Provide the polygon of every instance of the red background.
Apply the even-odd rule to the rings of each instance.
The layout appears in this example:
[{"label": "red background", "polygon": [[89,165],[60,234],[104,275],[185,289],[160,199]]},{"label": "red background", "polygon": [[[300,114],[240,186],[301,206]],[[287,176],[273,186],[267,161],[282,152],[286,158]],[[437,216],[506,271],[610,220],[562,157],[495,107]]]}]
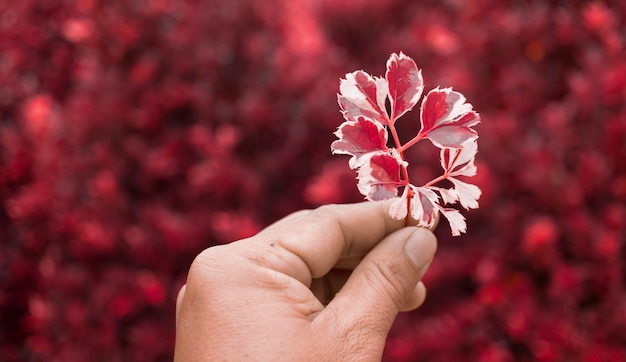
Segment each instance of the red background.
[{"label": "red background", "polygon": [[[359,68],[381,76],[389,53],[403,51],[422,67],[427,91],[439,85],[461,91],[481,114],[477,184],[482,188],[481,209],[468,212],[468,234],[454,239],[443,222],[438,231],[440,250],[426,279],[430,297],[421,310],[400,316],[390,335],[384,359],[391,361],[611,361],[626,360],[626,269],[624,265],[626,231],[626,3],[622,1],[518,1],[220,0],[72,1],[0,0],[0,359],[38,361],[130,361],[171,360],[174,334],[174,299],[193,257],[203,248],[247,236],[292,211],[320,204],[361,201],[346,156],[330,156],[332,133],[342,121],[336,101],[340,76]],[[439,172],[437,155],[427,145],[409,154],[412,177],[426,180]],[[397,122],[401,133],[410,139],[419,129],[416,110]]]}]

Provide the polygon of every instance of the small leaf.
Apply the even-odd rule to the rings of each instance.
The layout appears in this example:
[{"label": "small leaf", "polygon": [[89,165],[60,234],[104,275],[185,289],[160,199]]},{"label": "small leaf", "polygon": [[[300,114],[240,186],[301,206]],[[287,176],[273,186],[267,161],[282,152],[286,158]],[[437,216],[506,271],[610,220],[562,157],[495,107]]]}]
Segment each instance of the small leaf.
[{"label": "small leaf", "polygon": [[406,218],[408,214],[407,199],[407,195],[406,195],[408,188],[405,188],[404,194],[400,197],[394,198],[390,206],[389,213],[392,218],[396,220],[402,220]]},{"label": "small leaf", "polygon": [[464,216],[457,210],[449,208],[444,208],[439,206],[439,210],[442,214],[449,222],[453,237],[454,236],[458,236],[462,233],[466,233],[466,224]]},{"label": "small leaf", "polygon": [[422,103],[421,110],[421,120],[422,128],[419,135],[429,138],[434,145],[441,148],[461,148],[461,145],[469,140],[477,138],[477,133],[471,127],[481,122],[478,114],[472,110],[472,105],[465,102],[465,97],[460,93],[453,91],[449,88],[441,89],[437,88],[430,91],[425,97]]},{"label": "small leaf", "polygon": [[411,212],[411,216],[418,221],[418,226],[426,227],[428,228],[433,227],[437,219],[438,207],[438,197],[435,192],[434,192],[428,188],[422,187],[417,187],[410,185],[414,191],[414,195],[412,199]]},{"label": "small leaf", "polygon": [[379,152],[369,157],[358,170],[358,189],[368,200],[373,201],[384,200],[397,197],[398,190],[397,189],[400,183],[399,173],[400,167],[397,159],[389,154],[384,152]]},{"label": "small leaf", "polygon": [[479,207],[477,200],[481,197],[481,192],[480,188],[475,185],[464,182],[452,177],[450,177],[447,179],[454,184],[455,188],[460,204],[466,209],[475,209]]},{"label": "small leaf", "polygon": [[476,139],[471,139],[461,145],[461,148],[455,149],[444,148],[440,152],[440,160],[442,167],[449,176],[464,176],[471,177],[476,175],[477,170],[474,161],[478,147]]},{"label": "small leaf", "polygon": [[371,152],[375,152],[381,150],[387,150],[386,144],[387,142],[387,132],[381,124],[377,122],[371,121],[363,117],[358,117],[357,121],[349,122],[344,122],[334,134],[339,138],[331,144],[331,148],[334,154],[347,154],[353,156],[349,161],[349,165],[353,170],[361,165],[363,156]]},{"label": "small leaf", "polygon": [[438,187],[430,186],[429,188],[433,190],[438,191],[441,196],[444,203],[445,204],[453,204],[457,201],[459,200],[459,196],[457,192],[454,188],[447,189]]},{"label": "small leaf", "polygon": [[392,54],[387,62],[386,80],[387,80],[391,109],[392,125],[400,117],[415,106],[422,94],[424,86],[421,72],[413,60],[401,52],[400,55]]},{"label": "small leaf", "polygon": [[338,101],[345,119],[349,121],[355,121],[360,116],[379,122],[384,125],[389,125],[389,118],[385,109],[385,101],[387,97],[387,84],[385,79],[378,77],[373,77],[363,71],[358,71],[346,74],[346,78],[341,80],[340,85],[340,94],[338,94]]}]

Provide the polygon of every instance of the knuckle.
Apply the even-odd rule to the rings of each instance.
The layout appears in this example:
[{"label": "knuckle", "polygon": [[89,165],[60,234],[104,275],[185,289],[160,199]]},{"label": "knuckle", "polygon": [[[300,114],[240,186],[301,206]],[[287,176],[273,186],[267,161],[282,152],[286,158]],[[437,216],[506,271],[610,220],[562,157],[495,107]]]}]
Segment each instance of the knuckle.
[{"label": "knuckle", "polygon": [[303,209],[296,211],[288,215],[285,219],[292,219],[297,218],[308,215],[309,214],[314,210],[311,209]]},{"label": "knuckle", "polygon": [[191,265],[189,271],[188,279],[192,280],[199,277],[202,277],[209,274],[215,274],[215,272],[220,270],[223,264],[226,245],[222,245],[218,246],[214,246],[206,249],[196,256]]},{"label": "knuckle", "polygon": [[335,204],[329,204],[327,205],[323,205],[311,211],[307,216],[311,222],[305,223],[304,225],[300,225],[298,232],[300,235],[311,234],[322,235],[326,234],[330,238],[335,237],[338,239],[346,240],[350,238],[346,236],[346,231],[342,225],[341,221],[342,211],[337,208]]},{"label": "knuckle", "polygon": [[314,209],[309,212],[309,215],[316,218],[327,219],[335,219],[337,213],[336,212],[336,205],[332,204],[327,204],[321,206]]},{"label": "knuckle", "polygon": [[286,290],[290,284],[290,280],[285,274],[275,271],[277,263],[281,261],[273,250],[263,250],[266,252],[256,252],[244,247],[235,247],[233,243],[207,248],[199,254],[192,263],[187,280],[192,282],[197,280],[201,281],[203,285],[221,287],[225,283],[242,283],[246,285],[254,285],[276,290]]},{"label": "knuckle", "polygon": [[345,231],[342,226],[340,220],[342,215],[342,211],[334,204],[327,204],[319,207],[313,210],[309,213],[309,217],[315,220],[315,223],[311,224],[319,228],[330,231],[331,230],[335,230],[344,233]]}]

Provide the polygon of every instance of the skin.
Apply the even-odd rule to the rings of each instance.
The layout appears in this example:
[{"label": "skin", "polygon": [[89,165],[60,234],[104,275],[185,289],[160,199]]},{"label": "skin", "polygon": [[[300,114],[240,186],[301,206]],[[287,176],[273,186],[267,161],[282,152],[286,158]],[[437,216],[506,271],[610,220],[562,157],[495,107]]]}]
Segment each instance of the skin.
[{"label": "skin", "polygon": [[257,360],[262,361],[365,361],[381,359],[387,335],[398,313],[415,309],[422,304],[426,296],[426,289],[420,280],[426,271],[436,251],[436,239],[430,230],[410,226],[405,228],[405,222],[391,219],[388,214],[389,202],[366,202],[347,205],[327,205],[314,210],[299,211],[277,222],[253,237],[225,245],[208,248],[196,257],[190,268],[186,285],[179,292],[176,311],[177,331],[175,353],[175,361]]}]

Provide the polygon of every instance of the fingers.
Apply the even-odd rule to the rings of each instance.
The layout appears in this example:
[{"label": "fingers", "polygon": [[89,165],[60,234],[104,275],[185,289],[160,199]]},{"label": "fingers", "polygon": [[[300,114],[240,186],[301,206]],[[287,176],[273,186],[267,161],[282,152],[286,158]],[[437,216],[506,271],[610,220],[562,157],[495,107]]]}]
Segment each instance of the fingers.
[{"label": "fingers", "polygon": [[[327,275],[322,278],[317,279],[313,279],[310,289],[318,300],[325,306],[333,299],[337,292],[341,290],[351,275],[351,270],[333,269]],[[415,288],[409,295],[404,305],[400,310],[402,313],[416,309],[422,305],[426,298],[426,286],[420,281]]]},{"label": "fingers", "polygon": [[[364,330],[366,335],[373,333],[378,337],[386,336],[398,312],[415,308],[423,302],[426,292],[423,285],[418,283],[428,267],[436,250],[436,240],[433,234],[426,229],[413,227],[400,230],[388,236],[370,252],[356,268],[343,288],[313,322],[328,327],[327,323],[336,324],[338,315],[347,324],[342,327],[346,329],[357,328]],[[353,326],[349,323],[359,323]]]},{"label": "fingers", "polygon": [[[309,212],[300,212],[290,216],[269,227],[249,242],[256,243],[278,245],[301,259],[307,270],[293,270],[298,264],[291,261],[287,263],[271,265],[273,269],[287,274],[308,285],[312,278],[319,278],[326,274],[341,259],[351,259],[358,260],[368,252],[382,239],[391,232],[401,229],[404,225],[404,221],[392,219],[389,215],[389,201],[339,205],[328,205]],[[284,259],[288,261],[288,257],[281,257],[277,260]],[[256,250],[264,250],[258,246]]]}]

